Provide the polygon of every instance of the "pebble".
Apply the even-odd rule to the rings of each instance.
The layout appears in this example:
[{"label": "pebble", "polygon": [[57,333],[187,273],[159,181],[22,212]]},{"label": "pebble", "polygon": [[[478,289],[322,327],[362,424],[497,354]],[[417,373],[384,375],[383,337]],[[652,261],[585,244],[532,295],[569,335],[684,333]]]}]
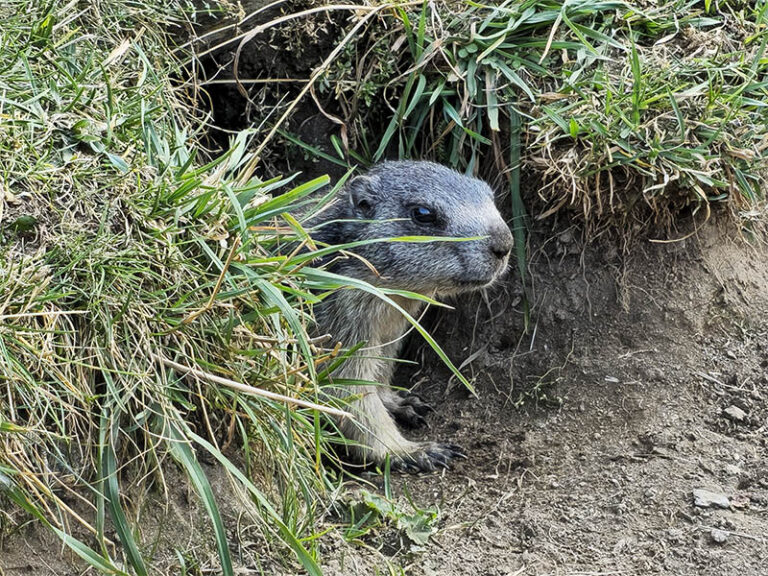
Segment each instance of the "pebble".
[{"label": "pebble", "polygon": [[712,540],[716,543],[720,544],[725,543],[728,537],[728,533],[724,531],[719,529],[713,528],[710,533]]},{"label": "pebble", "polygon": [[726,508],[730,508],[730,502],[727,495],[703,489],[694,489],[693,491],[694,505],[698,507],[707,508],[711,507]]},{"label": "pebble", "polygon": [[724,471],[729,475],[736,476],[740,475],[742,473],[742,469],[739,467],[732,464],[726,464],[724,467]]},{"label": "pebble", "polygon": [[740,422],[744,421],[747,415],[744,411],[735,405],[731,405],[723,411],[726,416],[731,420]]}]

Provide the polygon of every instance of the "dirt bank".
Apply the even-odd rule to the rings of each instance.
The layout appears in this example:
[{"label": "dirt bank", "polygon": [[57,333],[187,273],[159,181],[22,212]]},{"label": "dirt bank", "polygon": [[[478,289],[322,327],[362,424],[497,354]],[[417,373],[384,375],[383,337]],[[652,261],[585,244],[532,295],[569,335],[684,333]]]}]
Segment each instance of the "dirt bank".
[{"label": "dirt bank", "polygon": [[[532,324],[524,337],[516,278],[487,296],[461,303],[456,313],[442,316],[437,334],[455,360],[475,355],[468,370],[475,373],[480,399],[469,399],[463,390],[445,385],[448,372],[432,360],[415,378],[417,390],[433,402],[437,411],[423,435],[455,442],[467,447],[469,458],[443,475],[397,478],[397,490],[407,489],[419,505],[440,507],[440,528],[427,549],[416,553],[391,545],[396,535],[368,541],[373,545],[387,542],[380,557],[338,549],[327,564],[329,574],[368,574],[387,555],[414,575],[672,574],[763,575],[768,557],[768,256],[732,238],[712,223],[688,240],[669,244],[639,242],[628,257],[604,243],[584,250],[569,231],[555,236],[541,230],[534,239]],[[694,505],[694,491],[702,488],[727,499],[726,508]]]}]

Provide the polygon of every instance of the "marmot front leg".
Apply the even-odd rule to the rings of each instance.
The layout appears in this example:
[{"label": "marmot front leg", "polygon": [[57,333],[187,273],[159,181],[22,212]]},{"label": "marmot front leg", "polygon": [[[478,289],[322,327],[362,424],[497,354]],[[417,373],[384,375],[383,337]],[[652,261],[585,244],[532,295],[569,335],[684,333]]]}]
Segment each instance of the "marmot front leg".
[{"label": "marmot front leg", "polygon": [[429,412],[434,412],[434,408],[417,395],[405,390],[396,391],[388,387],[382,387],[377,390],[384,405],[397,423],[408,428],[415,428],[423,426],[427,423],[425,417]]},{"label": "marmot front leg", "polygon": [[343,420],[340,427],[345,437],[357,444],[349,448],[357,454],[361,462],[382,465],[389,455],[391,469],[412,472],[430,472],[440,467],[447,468],[451,459],[464,456],[462,450],[454,445],[431,442],[420,443],[411,441],[403,437],[379,394],[379,388],[371,386],[348,389],[349,393],[360,397],[351,400],[347,408],[355,415],[356,421]]}]

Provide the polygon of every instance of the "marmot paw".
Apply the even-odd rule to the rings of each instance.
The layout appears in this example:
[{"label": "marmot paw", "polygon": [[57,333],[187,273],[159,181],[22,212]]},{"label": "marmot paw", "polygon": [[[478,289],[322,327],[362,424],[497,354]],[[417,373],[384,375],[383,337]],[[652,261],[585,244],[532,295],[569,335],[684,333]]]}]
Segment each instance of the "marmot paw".
[{"label": "marmot paw", "polygon": [[449,468],[449,463],[452,459],[459,458],[465,459],[466,457],[462,448],[456,445],[430,442],[419,445],[416,451],[400,456],[395,456],[391,458],[390,465],[393,470],[411,473],[430,472],[440,468]]},{"label": "marmot paw", "polygon": [[425,415],[430,412],[434,412],[434,409],[419,396],[405,391],[402,391],[397,394],[395,407],[390,408],[390,412],[399,425],[409,428],[414,428],[426,425]]}]

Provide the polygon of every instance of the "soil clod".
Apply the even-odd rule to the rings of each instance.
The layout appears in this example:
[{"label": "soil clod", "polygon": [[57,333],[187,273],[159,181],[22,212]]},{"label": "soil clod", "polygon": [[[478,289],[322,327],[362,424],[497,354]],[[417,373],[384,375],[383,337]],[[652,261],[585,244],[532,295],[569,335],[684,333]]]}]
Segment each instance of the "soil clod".
[{"label": "soil clod", "polygon": [[712,541],[718,544],[722,544],[726,542],[728,538],[728,533],[725,531],[719,529],[713,528],[710,533],[710,538],[711,536]]}]

